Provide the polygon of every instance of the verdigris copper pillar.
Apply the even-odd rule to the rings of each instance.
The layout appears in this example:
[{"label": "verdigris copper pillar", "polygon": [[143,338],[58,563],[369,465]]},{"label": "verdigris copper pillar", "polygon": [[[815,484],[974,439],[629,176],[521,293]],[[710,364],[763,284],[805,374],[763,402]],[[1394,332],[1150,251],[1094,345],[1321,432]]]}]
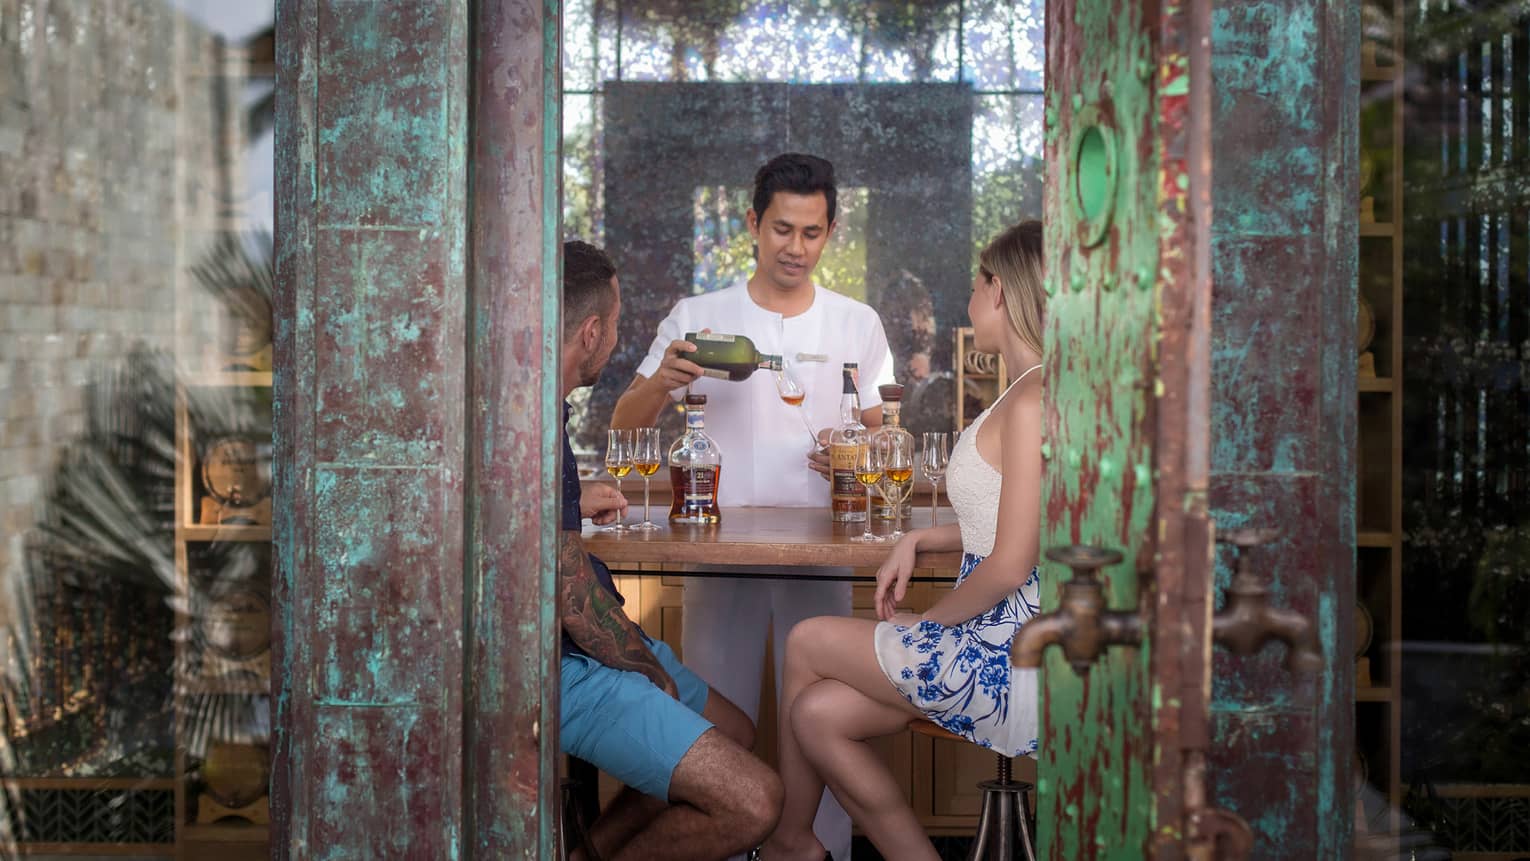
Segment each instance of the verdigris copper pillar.
[{"label": "verdigris copper pillar", "polygon": [[[1285,650],[1272,647],[1246,658],[1218,648],[1214,659],[1209,790],[1218,802],[1246,818],[1256,834],[1252,858],[1342,858],[1350,851],[1353,828],[1353,608],[1355,597],[1356,286],[1358,246],[1357,184],[1361,5],[1340,0],[1216,0],[1213,13],[1214,130],[1213,239],[1212,447],[1209,505],[1219,529],[1280,527],[1279,538],[1252,553],[1255,570],[1270,586],[1272,603],[1300,612],[1319,626],[1326,668],[1313,679],[1284,669]],[[1232,574],[1233,553],[1223,549],[1218,565],[1224,585]]]},{"label": "verdigris copper pillar", "polygon": [[276,475],[276,650],[272,844],[276,858],[551,858],[557,697],[542,681],[554,677],[556,625],[552,599],[556,492],[557,172],[558,35],[556,3],[497,0],[282,0],[278,4]]}]

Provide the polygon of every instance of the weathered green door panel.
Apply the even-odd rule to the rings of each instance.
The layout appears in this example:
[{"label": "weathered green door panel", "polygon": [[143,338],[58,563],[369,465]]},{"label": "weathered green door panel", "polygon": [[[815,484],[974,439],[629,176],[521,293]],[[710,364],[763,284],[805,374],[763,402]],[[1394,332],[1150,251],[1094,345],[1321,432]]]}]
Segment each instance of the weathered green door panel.
[{"label": "weathered green door panel", "polygon": [[[1218,528],[1276,525],[1284,531],[1275,542],[1253,552],[1254,568],[1269,579],[1273,603],[1300,611],[1318,622],[1327,669],[1316,679],[1293,676],[1281,666],[1283,651],[1274,647],[1246,658],[1218,649],[1213,664],[1211,792],[1218,803],[1241,814],[1255,830],[1254,858],[1340,858],[1348,855],[1351,836],[1352,665],[1349,624],[1354,600],[1355,280],[1357,246],[1356,183],[1360,4],[1349,0],[1217,0],[1212,14],[1216,167],[1214,175],[1214,306],[1211,505]],[[1232,555],[1219,557],[1219,584],[1225,585]]]},{"label": "weathered green door panel", "polygon": [[[1212,857],[1211,831],[1238,825],[1212,808],[1228,807],[1254,827],[1253,858],[1344,857],[1348,850],[1349,670],[1346,619],[1352,599],[1354,358],[1348,328],[1353,320],[1356,19],[1352,3],[1053,1],[1048,11],[1047,200],[1050,307],[1047,338],[1049,407],[1045,545],[1094,544],[1123,550],[1127,561],[1106,574],[1111,607],[1143,610],[1147,643],[1111,650],[1081,678],[1054,653],[1045,660],[1040,810],[1042,854],[1050,858]],[[1273,605],[1294,608],[1317,621],[1329,670],[1316,679],[1291,676],[1277,647],[1247,659],[1210,651],[1211,510],[1221,526],[1280,526],[1286,531],[1275,545],[1255,551],[1256,567],[1272,576]],[[1043,609],[1056,610],[1061,571],[1048,571]]]},{"label": "weathered green door panel", "polygon": [[[1110,606],[1131,609],[1140,600],[1139,567],[1151,564],[1146,541],[1153,506],[1150,414],[1155,294],[1159,258],[1157,125],[1152,14],[1143,4],[1113,0],[1051,0],[1047,8],[1046,203],[1049,308],[1045,348],[1049,399],[1043,547],[1085,543],[1121,549],[1127,561],[1103,572]],[[1148,709],[1148,648],[1111,650],[1081,679],[1054,648],[1045,658],[1038,806],[1041,855],[1050,858],[1142,858],[1152,826],[1150,776],[1153,745]],[[1049,565],[1042,609],[1057,610],[1061,572]]]}]

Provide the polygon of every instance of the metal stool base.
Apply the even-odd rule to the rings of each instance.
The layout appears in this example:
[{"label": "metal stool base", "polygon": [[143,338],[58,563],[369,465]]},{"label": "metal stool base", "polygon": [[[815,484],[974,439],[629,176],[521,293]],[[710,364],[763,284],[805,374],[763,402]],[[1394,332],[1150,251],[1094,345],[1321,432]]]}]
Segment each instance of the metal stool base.
[{"label": "metal stool base", "polygon": [[1026,861],[1036,861],[1029,797],[1034,788],[1031,784],[1007,780],[1009,768],[1000,768],[1001,780],[981,782],[978,787],[983,790],[983,802],[977,829],[967,857],[968,861],[1010,861],[1021,856],[1016,850],[1021,850]]},{"label": "metal stool base", "polygon": [[590,839],[589,830],[579,796],[582,785],[578,779],[563,779],[561,783],[560,813],[557,831],[557,856],[560,860],[568,858],[571,851],[577,847],[583,850],[587,861],[602,861]]}]

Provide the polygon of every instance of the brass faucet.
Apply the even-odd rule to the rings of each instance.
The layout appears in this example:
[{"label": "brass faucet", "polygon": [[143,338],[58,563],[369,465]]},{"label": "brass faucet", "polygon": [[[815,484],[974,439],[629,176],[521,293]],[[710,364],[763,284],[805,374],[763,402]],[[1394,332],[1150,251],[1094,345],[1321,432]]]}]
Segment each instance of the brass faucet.
[{"label": "brass faucet", "polygon": [[1105,609],[1103,585],[1096,575],[1100,568],[1119,563],[1123,557],[1118,551],[1089,546],[1073,545],[1049,549],[1046,558],[1072,568],[1073,576],[1063,584],[1063,594],[1059,610],[1036,617],[1022,625],[1011,645],[1012,662],[1016,667],[1036,668],[1040,666],[1043,651],[1049,645],[1060,644],[1068,663],[1082,675],[1108,645],[1140,645],[1143,628],[1142,619],[1136,611],[1114,611]]},{"label": "brass faucet", "polygon": [[1228,531],[1217,536],[1218,543],[1229,543],[1237,547],[1237,567],[1223,608],[1213,616],[1213,639],[1235,653],[1247,655],[1256,653],[1271,639],[1281,640],[1287,647],[1285,669],[1309,675],[1321,671],[1324,665],[1321,649],[1313,620],[1293,610],[1270,606],[1268,589],[1250,569],[1247,551],[1270,541],[1280,533],[1278,529],[1243,528]]}]

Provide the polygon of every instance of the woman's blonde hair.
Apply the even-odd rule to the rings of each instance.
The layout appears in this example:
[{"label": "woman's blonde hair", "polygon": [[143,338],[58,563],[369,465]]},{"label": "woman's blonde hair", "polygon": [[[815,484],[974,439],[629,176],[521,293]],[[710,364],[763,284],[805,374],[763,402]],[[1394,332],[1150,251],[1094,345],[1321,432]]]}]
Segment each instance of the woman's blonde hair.
[{"label": "woman's blonde hair", "polygon": [[1044,287],[1042,222],[1030,220],[1012,226],[993,239],[979,254],[980,271],[988,282],[997,276],[1001,282],[1005,304],[1011,325],[1024,344],[1038,354],[1042,353],[1044,313],[1046,295]]}]

